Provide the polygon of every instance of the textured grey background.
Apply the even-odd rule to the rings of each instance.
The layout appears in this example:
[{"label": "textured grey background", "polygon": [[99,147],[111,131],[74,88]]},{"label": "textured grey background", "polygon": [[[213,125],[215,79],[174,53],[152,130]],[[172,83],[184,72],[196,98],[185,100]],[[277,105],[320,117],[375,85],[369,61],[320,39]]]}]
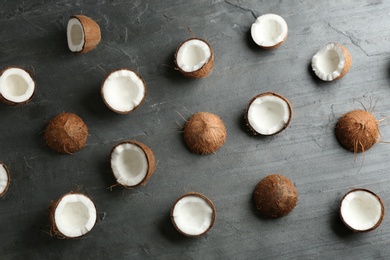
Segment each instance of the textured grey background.
[{"label": "textured grey background", "polygon": [[[38,87],[36,95],[30,103],[21,107],[0,106],[0,159],[9,166],[12,182],[8,192],[0,202],[0,259],[9,259],[251,259],[390,258],[390,218],[386,216],[382,225],[375,231],[364,234],[352,234],[340,222],[337,211],[341,196],[354,187],[368,188],[380,195],[389,209],[390,203],[389,144],[378,144],[363,155],[354,156],[340,147],[334,136],[334,126],[338,117],[349,110],[362,107],[356,99],[369,106],[371,101],[377,104],[374,115],[379,119],[390,115],[390,2],[372,0],[230,1],[161,1],[157,0],[137,1],[43,1],[1,0],[0,5],[0,66],[17,65],[34,70]],[[47,208],[50,201],[78,187],[93,198],[99,211],[99,221],[89,234],[77,240],[60,240],[49,236]],[[106,188],[115,183],[109,168],[109,152],[113,145],[128,138],[143,142],[152,148],[158,161],[157,169],[146,186],[128,191],[118,187],[110,191]],[[243,110],[252,96],[267,91],[279,92],[291,101],[295,113],[289,128],[274,137],[253,137],[247,134],[243,122]],[[127,115],[117,115],[106,108],[100,97],[100,85],[107,72],[120,67],[134,68],[145,79],[148,89],[147,101],[136,111]],[[206,235],[197,239],[183,237],[173,229],[169,219],[169,210],[176,198],[188,191],[201,192],[214,201],[218,212],[215,227]],[[251,194],[257,182],[270,173],[282,173],[295,183],[299,194],[299,203],[291,214],[278,220],[267,220],[257,214],[251,201]],[[228,134],[227,142],[215,155],[203,156],[191,154],[184,145],[179,126],[185,123],[180,114],[187,118],[197,111],[208,111],[219,115],[225,122]],[[49,119],[64,111],[74,112],[84,119],[90,130],[86,148],[72,156],[58,154],[45,147],[42,133]],[[194,80],[185,78],[173,68],[173,54],[179,43],[194,35],[209,41],[215,52],[215,69],[207,79]],[[327,84],[314,78],[309,66],[312,55],[327,43],[333,41],[345,45],[352,54],[353,64],[349,73],[339,81]],[[65,30],[68,17],[74,14],[84,14],[96,20],[102,28],[102,43],[94,50],[82,56],[68,52]],[[273,51],[264,51],[255,46],[250,37],[250,26],[258,15],[275,12],[285,18],[289,27],[289,36],[281,47]],[[380,125],[383,140],[390,140],[389,118]]]}]

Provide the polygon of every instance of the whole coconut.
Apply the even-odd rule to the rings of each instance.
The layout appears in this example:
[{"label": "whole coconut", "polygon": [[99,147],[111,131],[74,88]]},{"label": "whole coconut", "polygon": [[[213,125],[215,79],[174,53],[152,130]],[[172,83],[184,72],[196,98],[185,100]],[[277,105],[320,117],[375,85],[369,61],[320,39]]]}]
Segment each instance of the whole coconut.
[{"label": "whole coconut", "polygon": [[184,139],[190,151],[194,153],[201,154],[208,154],[216,152],[226,141],[226,129],[224,124],[222,120],[216,115],[211,113],[205,112],[198,112],[190,117],[184,128]]},{"label": "whole coconut", "polygon": [[47,145],[54,150],[58,152],[67,154],[71,154],[81,149],[85,146],[88,134],[88,129],[86,125],[82,119],[76,115],[72,113],[61,113],[48,122],[45,132],[45,140]]},{"label": "whole coconut", "polygon": [[273,174],[268,176],[267,176],[258,183],[254,191],[253,196],[254,202],[257,208],[264,216],[272,218],[277,218],[286,215],[293,210],[296,205],[298,199],[298,195],[296,189],[291,181],[287,177],[277,174]]},{"label": "whole coconut", "polygon": [[372,114],[364,110],[354,110],[343,115],[338,121],[336,125],[335,133],[338,140],[343,147],[348,150],[355,152],[363,152],[369,149],[377,142],[379,134],[378,122]]}]

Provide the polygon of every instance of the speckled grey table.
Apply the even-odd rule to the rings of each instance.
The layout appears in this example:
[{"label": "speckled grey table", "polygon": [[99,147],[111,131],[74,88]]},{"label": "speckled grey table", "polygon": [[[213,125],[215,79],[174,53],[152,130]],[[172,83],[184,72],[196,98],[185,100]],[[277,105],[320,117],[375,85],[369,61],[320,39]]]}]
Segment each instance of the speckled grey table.
[{"label": "speckled grey table", "polygon": [[[312,0],[286,1],[160,1],[156,0],[138,1],[37,1],[0,1],[0,66],[17,65],[31,69],[35,73],[38,89],[31,103],[21,107],[0,106],[0,159],[9,166],[12,182],[8,192],[0,202],[0,259],[7,259],[320,259],[386,258],[390,256],[390,218],[386,215],[382,226],[370,233],[354,234],[344,227],[338,218],[338,204],[343,194],[355,187],[369,188],[383,198],[386,207],[390,208],[390,145],[379,143],[364,155],[354,156],[340,147],[334,136],[334,125],[340,115],[361,106],[357,100],[369,107],[370,102],[377,103],[374,115],[379,119],[390,115],[390,2],[377,0],[323,1]],[[47,208],[50,202],[65,193],[79,188],[94,199],[99,211],[99,220],[92,232],[78,240],[60,240],[49,236]],[[157,169],[146,186],[128,191],[118,187],[111,191],[107,188],[114,183],[108,160],[111,149],[118,141],[133,139],[143,142],[152,148],[158,161]],[[290,126],[278,136],[261,138],[248,135],[243,123],[243,112],[249,99],[255,95],[267,91],[279,92],[290,100],[295,112]],[[127,115],[117,115],[106,108],[100,96],[100,85],[107,72],[120,67],[134,68],[145,79],[148,89],[147,101],[136,111]],[[186,238],[176,232],[170,222],[169,211],[174,199],[188,191],[201,192],[214,201],[218,212],[215,227],[206,235],[197,239]],[[257,182],[269,173],[280,173],[293,180],[299,193],[299,203],[290,215],[276,220],[263,219],[252,206],[251,195]],[[215,155],[203,156],[191,154],[184,145],[179,125],[185,125],[183,119],[198,111],[208,111],[219,115],[225,122],[228,134],[227,142]],[[84,119],[90,130],[86,148],[72,156],[57,154],[44,145],[42,133],[48,120],[63,111],[74,112]],[[188,80],[173,68],[173,54],[179,43],[192,36],[207,39],[215,51],[215,69],[207,79]],[[312,74],[309,66],[312,55],[327,43],[333,41],[346,45],[354,59],[349,73],[339,81],[331,83],[320,82]],[[83,55],[72,54],[67,49],[65,29],[69,15],[81,13],[93,18],[101,25],[102,41],[98,48]],[[256,47],[250,37],[250,27],[256,17],[265,13],[277,13],[286,19],[290,35],[281,47],[273,51],[264,51]],[[390,141],[390,128],[388,118],[380,126],[383,140]]]}]

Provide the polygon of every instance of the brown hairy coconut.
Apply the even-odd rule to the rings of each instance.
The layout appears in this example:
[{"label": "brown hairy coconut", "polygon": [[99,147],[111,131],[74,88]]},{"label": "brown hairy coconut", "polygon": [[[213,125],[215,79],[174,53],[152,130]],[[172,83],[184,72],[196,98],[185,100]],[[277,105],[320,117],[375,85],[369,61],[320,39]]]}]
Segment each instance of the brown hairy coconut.
[{"label": "brown hairy coconut", "polygon": [[344,148],[355,153],[363,152],[369,149],[377,142],[379,134],[378,122],[372,114],[364,110],[353,110],[343,115],[337,122],[335,131],[337,139]]},{"label": "brown hairy coconut", "polygon": [[178,47],[175,53],[175,65],[177,69],[186,77],[198,79],[207,77],[213,68],[214,62],[214,53],[209,43],[204,40],[197,38],[191,38],[181,43]]},{"label": "brown hairy coconut", "polygon": [[225,143],[227,134],[225,126],[222,120],[216,115],[211,113],[205,112],[198,112],[190,117],[186,124],[184,128],[184,140],[188,147],[191,152],[199,154],[208,154],[216,152],[221,146]]},{"label": "brown hairy coconut", "polygon": [[58,152],[67,154],[71,154],[81,149],[85,146],[88,134],[88,129],[86,125],[82,119],[76,115],[72,113],[61,113],[48,122],[45,132],[45,140],[47,145],[54,150]]},{"label": "brown hairy coconut", "polygon": [[273,174],[268,176],[267,176],[258,183],[254,191],[253,196],[254,202],[257,208],[264,216],[272,218],[277,218],[286,215],[293,210],[296,205],[298,199],[298,195],[296,189],[291,181],[287,177],[277,174]]},{"label": "brown hairy coconut", "polygon": [[67,39],[69,48],[72,52],[85,53],[95,48],[99,43],[101,39],[101,33],[99,25],[92,19],[86,16],[82,15],[75,15],[71,16],[67,26]]},{"label": "brown hairy coconut", "polygon": [[7,191],[10,183],[10,175],[8,169],[4,163],[0,161],[0,197],[3,197]]}]

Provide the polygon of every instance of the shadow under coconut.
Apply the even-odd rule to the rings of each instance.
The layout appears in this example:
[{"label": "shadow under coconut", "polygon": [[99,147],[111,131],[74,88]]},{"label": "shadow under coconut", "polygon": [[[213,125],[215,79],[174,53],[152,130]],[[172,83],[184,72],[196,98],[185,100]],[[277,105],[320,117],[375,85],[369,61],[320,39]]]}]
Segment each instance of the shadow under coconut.
[{"label": "shadow under coconut", "polygon": [[246,43],[249,48],[251,51],[259,54],[263,54],[265,56],[273,56],[275,55],[275,51],[279,48],[283,46],[282,45],[274,49],[266,49],[261,47],[255,43],[252,37],[251,32],[251,27],[248,28],[246,35]]},{"label": "shadow under coconut", "polygon": [[122,116],[117,114],[109,109],[104,102],[102,97],[101,95],[100,86],[95,86],[97,87],[90,87],[90,89],[87,94],[83,95],[81,99],[81,104],[83,104],[90,114],[96,117],[105,119],[106,118],[113,118],[115,115]]},{"label": "shadow under coconut", "polygon": [[338,237],[343,238],[348,238],[355,234],[355,232],[354,232],[345,226],[340,217],[338,210],[337,211],[332,214],[331,213],[330,220],[331,229]]},{"label": "shadow under coconut", "polygon": [[259,135],[261,134],[254,135],[252,131],[247,124],[246,117],[246,110],[243,110],[243,111],[239,116],[237,120],[239,125],[240,129],[244,132],[250,137],[258,139],[258,140],[267,141],[274,139],[278,134],[274,135],[269,135],[271,136],[265,135]]},{"label": "shadow under coconut", "polygon": [[178,243],[180,244],[185,243],[189,243],[196,240],[197,238],[188,237],[183,235],[176,230],[171,220],[170,216],[170,212],[167,212],[166,216],[165,216],[159,221],[158,225],[158,229],[159,231],[165,238],[174,243]]}]

